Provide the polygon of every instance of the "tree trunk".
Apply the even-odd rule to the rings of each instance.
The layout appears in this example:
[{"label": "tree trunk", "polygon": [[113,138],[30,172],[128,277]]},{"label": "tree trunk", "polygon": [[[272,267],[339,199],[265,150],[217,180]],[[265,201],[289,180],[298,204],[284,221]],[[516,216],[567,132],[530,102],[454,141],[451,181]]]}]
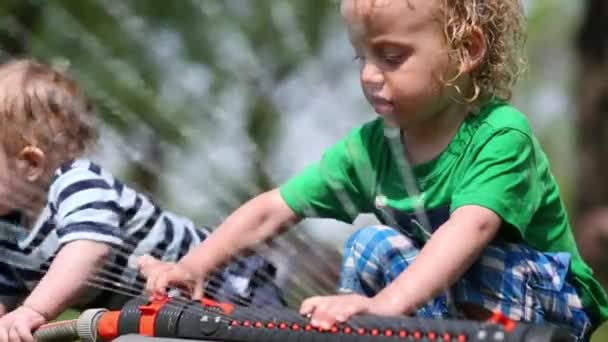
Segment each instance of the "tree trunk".
[{"label": "tree trunk", "polygon": [[[608,19],[608,2],[604,0],[586,0],[586,12],[577,39],[577,47],[581,63],[577,123],[577,146],[578,180],[576,208],[577,235],[582,254],[595,270],[598,276],[608,271],[608,176],[608,117]],[[608,284],[608,278],[603,280]]]}]

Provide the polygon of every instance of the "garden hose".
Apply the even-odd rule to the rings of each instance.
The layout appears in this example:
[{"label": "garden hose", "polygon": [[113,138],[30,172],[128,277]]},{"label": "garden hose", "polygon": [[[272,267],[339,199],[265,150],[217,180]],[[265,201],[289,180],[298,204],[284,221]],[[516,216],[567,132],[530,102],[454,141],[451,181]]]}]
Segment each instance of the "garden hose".
[{"label": "garden hose", "polygon": [[109,310],[101,309],[91,309],[85,311],[76,319],[55,322],[43,325],[35,331],[34,336],[35,340],[39,342],[66,342],[78,340],[82,342],[93,342],[98,341],[98,320]]},{"label": "garden hose", "polygon": [[215,302],[207,299],[200,301],[190,301],[167,298],[157,301],[131,300],[120,311],[88,310],[77,320],[58,325],[54,323],[43,327],[35,333],[39,341],[58,341],[57,336],[64,335],[63,341],[74,341],[74,332],[82,342],[110,342],[121,336],[134,335],[178,339],[189,341],[244,342],[312,342],[316,341],[331,342],[393,342],[398,340],[429,342],[570,342],[575,341],[570,333],[557,327],[515,322],[497,314],[491,320],[484,322],[461,320],[438,320],[409,317],[384,317],[369,315],[354,316],[347,322],[322,331],[312,326],[307,319],[294,310],[286,308],[253,308]]}]

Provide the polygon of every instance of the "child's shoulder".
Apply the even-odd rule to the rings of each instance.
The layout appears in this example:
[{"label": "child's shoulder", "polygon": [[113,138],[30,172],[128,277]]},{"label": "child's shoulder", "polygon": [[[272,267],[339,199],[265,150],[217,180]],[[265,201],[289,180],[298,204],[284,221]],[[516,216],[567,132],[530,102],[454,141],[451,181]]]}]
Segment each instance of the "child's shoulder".
[{"label": "child's shoulder", "polygon": [[481,123],[486,125],[492,132],[515,130],[532,137],[533,133],[529,121],[525,114],[509,103],[501,102],[494,102],[483,107],[479,115]]},{"label": "child's shoulder", "polygon": [[115,180],[113,175],[107,170],[102,167],[98,164],[88,159],[80,158],[65,162],[56,169],[52,183],[63,181],[67,179],[79,178],[90,179],[103,179],[109,182],[113,182]]},{"label": "child's shoulder", "polygon": [[102,189],[109,190],[113,189],[121,184],[111,173],[92,161],[87,159],[76,159],[65,162],[56,169],[55,173],[50,185],[49,197],[57,199],[85,189]]}]

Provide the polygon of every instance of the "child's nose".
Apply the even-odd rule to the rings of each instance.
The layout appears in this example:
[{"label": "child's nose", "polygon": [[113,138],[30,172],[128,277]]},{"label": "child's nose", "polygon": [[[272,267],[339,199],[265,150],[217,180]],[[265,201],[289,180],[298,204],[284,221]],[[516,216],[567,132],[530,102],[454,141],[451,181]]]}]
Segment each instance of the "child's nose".
[{"label": "child's nose", "polygon": [[384,82],[384,76],[382,70],[372,62],[367,62],[362,66],[361,75],[361,80],[364,86],[369,87],[375,87],[382,86]]}]

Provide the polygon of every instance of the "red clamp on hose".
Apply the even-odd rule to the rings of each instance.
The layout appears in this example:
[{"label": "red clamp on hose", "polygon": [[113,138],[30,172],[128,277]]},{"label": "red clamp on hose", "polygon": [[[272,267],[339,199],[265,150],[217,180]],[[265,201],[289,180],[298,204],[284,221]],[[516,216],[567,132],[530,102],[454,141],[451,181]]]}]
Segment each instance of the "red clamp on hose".
[{"label": "red clamp on hose", "polygon": [[147,305],[140,306],[141,317],[139,324],[139,331],[140,335],[151,337],[155,337],[155,324],[156,318],[161,308],[169,301],[169,296],[159,300],[153,300]]},{"label": "red clamp on hose", "polygon": [[203,298],[202,300],[201,298],[201,304],[206,307],[211,308],[217,308],[221,310],[223,314],[227,315],[231,315],[231,314],[234,310],[234,306],[230,304],[226,303],[219,303],[207,298]]},{"label": "red clamp on hose", "polygon": [[506,332],[510,332],[514,330],[517,324],[516,322],[510,319],[501,313],[499,312],[494,312],[492,316],[487,320],[490,323],[502,325],[503,327]]}]

